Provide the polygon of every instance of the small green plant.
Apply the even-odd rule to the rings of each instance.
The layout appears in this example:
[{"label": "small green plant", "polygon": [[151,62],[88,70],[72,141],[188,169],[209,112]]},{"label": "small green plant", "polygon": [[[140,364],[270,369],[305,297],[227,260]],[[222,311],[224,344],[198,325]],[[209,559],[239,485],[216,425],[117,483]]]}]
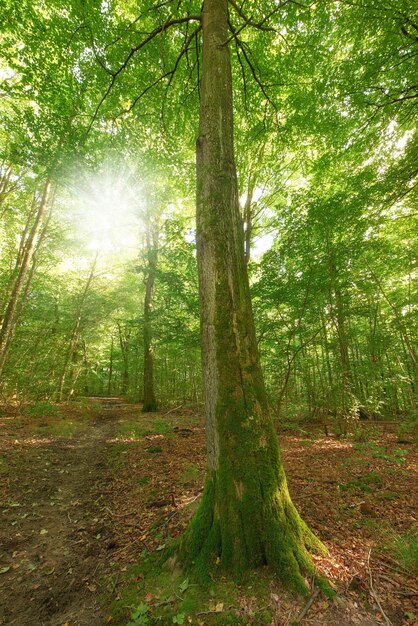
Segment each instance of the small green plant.
[{"label": "small green plant", "polygon": [[380,500],[385,501],[391,501],[397,499],[401,497],[399,493],[395,492],[391,492],[387,491],[389,492],[383,492],[379,494],[378,494],[377,498]]},{"label": "small green plant", "polygon": [[284,431],[289,432],[298,435],[306,437],[308,434],[308,432],[302,428],[299,424],[289,421],[285,421],[279,426],[282,431]]},{"label": "small green plant", "polygon": [[363,443],[372,443],[372,439],[379,435],[379,431],[377,428],[370,426],[357,426],[354,431],[353,438],[354,442]]},{"label": "small green plant", "polygon": [[96,399],[85,397],[81,397],[77,402],[81,408],[85,411],[88,417],[94,417],[101,413],[102,407],[101,403]]},{"label": "small green plant", "polygon": [[44,401],[45,402],[39,402],[26,408],[25,414],[30,417],[60,417],[61,415],[59,407],[48,402]]},{"label": "small green plant", "polygon": [[404,569],[413,574],[418,574],[418,533],[411,531],[401,534],[396,534],[390,541],[387,547]]},{"label": "small green plant", "polygon": [[409,453],[409,449],[404,449],[398,448],[394,449],[392,454],[387,454],[383,448],[378,446],[373,442],[367,442],[363,443],[359,442],[360,443],[353,443],[353,449],[359,452],[365,453],[366,452],[370,452],[373,458],[378,458],[390,462],[390,463],[403,464],[406,462],[405,456]]},{"label": "small green plant", "polygon": [[54,437],[60,437],[71,438],[78,432],[86,428],[86,424],[71,420],[64,420],[57,423],[51,423],[41,424],[35,428],[37,432]]},{"label": "small green plant", "polygon": [[184,485],[190,485],[196,483],[199,479],[199,468],[196,464],[192,463],[188,465],[183,471],[180,477],[180,482]]},{"label": "small green plant", "polygon": [[172,617],[172,620],[173,624],[183,625],[185,622],[185,614],[183,613],[178,613]]},{"label": "small green plant", "polygon": [[152,446],[145,449],[145,451],[149,453],[161,453],[163,449],[162,448],[161,446]]},{"label": "small green plant", "polygon": [[354,450],[358,451],[359,452],[371,452],[372,454],[382,449],[377,446],[375,442],[355,442],[352,446]]},{"label": "small green plant", "polygon": [[401,464],[405,464],[406,462],[405,456],[409,453],[408,449],[403,450],[398,448],[394,450],[392,455],[385,453],[382,449],[378,449],[372,453],[372,457],[382,459],[392,463]]},{"label": "small green plant", "polygon": [[139,605],[133,609],[130,617],[131,621],[126,626],[148,626],[150,622],[149,621],[149,616],[150,606],[144,603]]},{"label": "small green plant", "polygon": [[129,439],[136,440],[148,435],[156,435],[174,436],[171,425],[167,420],[161,419],[150,420],[150,419],[138,421],[132,420],[121,425],[118,433],[123,437],[128,437]]},{"label": "small green plant", "polygon": [[169,422],[163,419],[156,419],[153,424],[153,429],[155,434],[165,434],[171,431],[172,427]]},{"label": "small green plant", "polygon": [[128,444],[120,442],[112,444],[108,450],[108,458],[115,466],[123,463],[121,455],[126,452],[129,448]]},{"label": "small green plant", "polygon": [[147,434],[147,429],[141,424],[135,421],[131,421],[122,424],[119,430],[119,435],[133,440],[139,439]]},{"label": "small green plant", "polygon": [[418,416],[412,416],[400,423],[398,431],[398,443],[411,443],[418,442]]},{"label": "small green plant", "polygon": [[146,486],[149,482],[149,477],[145,476],[141,477],[137,477],[135,480],[136,483],[141,486]]},{"label": "small green plant", "polygon": [[374,488],[378,488],[382,486],[383,482],[381,477],[375,470],[356,479],[351,480],[346,483],[340,484],[339,487],[341,491],[345,491],[349,489],[359,489],[363,492],[370,492]]}]

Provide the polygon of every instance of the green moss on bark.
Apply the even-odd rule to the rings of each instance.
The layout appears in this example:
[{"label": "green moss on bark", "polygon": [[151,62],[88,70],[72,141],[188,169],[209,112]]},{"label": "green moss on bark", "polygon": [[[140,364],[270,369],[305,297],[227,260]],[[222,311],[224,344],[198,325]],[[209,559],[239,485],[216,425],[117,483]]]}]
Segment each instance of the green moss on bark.
[{"label": "green moss on bark", "polygon": [[204,0],[202,16],[203,44],[201,98],[199,138],[197,144],[197,251],[201,304],[203,370],[208,428],[209,474],[200,507],[181,543],[180,558],[187,567],[193,567],[200,577],[208,576],[212,570],[230,572],[238,581],[246,570],[269,564],[287,586],[301,592],[306,591],[303,576],[314,572],[308,549],[324,549],[298,515],[291,501],[270,414],[259,360],[246,267],[244,261],[243,230],[239,207],[239,195],[234,161],[232,79],[228,46],[223,43],[228,40],[228,2],[224,0]]},{"label": "green moss on bark", "polygon": [[296,510],[290,498],[275,433],[268,420],[261,419],[256,415],[245,420],[239,419],[234,410],[240,405],[236,398],[219,407],[218,425],[222,424],[225,429],[219,433],[219,469],[208,477],[200,506],[181,543],[180,556],[186,567],[194,569],[202,581],[211,572],[221,570],[232,574],[235,580],[239,581],[246,570],[268,564],[286,586],[302,594],[307,592],[304,575],[314,576],[314,566],[309,551],[324,552],[325,548],[309,529]]}]

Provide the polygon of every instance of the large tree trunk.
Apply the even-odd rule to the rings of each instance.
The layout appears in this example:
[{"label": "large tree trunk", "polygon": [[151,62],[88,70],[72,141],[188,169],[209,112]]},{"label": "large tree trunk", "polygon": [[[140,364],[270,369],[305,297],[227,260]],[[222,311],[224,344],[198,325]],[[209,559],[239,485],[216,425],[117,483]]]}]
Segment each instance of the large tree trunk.
[{"label": "large tree trunk", "polygon": [[202,14],[203,40],[200,129],[197,145],[197,252],[200,290],[202,355],[207,427],[208,475],[200,507],[183,539],[180,556],[203,576],[215,562],[238,578],[245,569],[268,564],[276,571],[280,578],[293,588],[305,591],[303,572],[314,572],[307,548],[322,548],[320,543],[299,516],[290,498],[266,396],[257,348],[244,252],[233,145],[232,84],[228,39],[227,0],[205,0]]}]

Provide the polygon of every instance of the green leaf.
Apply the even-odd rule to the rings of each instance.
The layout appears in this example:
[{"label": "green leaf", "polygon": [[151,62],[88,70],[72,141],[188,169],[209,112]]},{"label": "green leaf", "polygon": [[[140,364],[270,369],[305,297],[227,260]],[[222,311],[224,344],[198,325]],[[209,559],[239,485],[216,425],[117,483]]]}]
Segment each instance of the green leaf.
[{"label": "green leaf", "polygon": [[189,585],[189,579],[187,578],[180,584],[179,589],[180,593],[183,593],[188,589]]}]

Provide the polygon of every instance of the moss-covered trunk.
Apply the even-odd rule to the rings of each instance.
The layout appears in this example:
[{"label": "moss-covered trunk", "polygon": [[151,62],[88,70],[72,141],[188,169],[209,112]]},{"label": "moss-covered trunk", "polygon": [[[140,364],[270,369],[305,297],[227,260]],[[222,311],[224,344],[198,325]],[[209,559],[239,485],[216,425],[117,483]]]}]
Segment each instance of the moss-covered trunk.
[{"label": "moss-covered trunk", "polygon": [[200,290],[203,375],[207,424],[208,476],[200,507],[183,539],[180,553],[185,562],[203,573],[217,563],[238,577],[245,569],[270,564],[281,578],[300,590],[304,590],[303,573],[314,571],[307,548],[321,546],[300,518],[290,499],[267,401],[257,348],[244,252],[242,225],[240,216],[233,142],[233,118],[231,72],[228,44],[227,0],[205,0],[202,14],[203,42],[200,125],[197,147],[197,252]]}]

